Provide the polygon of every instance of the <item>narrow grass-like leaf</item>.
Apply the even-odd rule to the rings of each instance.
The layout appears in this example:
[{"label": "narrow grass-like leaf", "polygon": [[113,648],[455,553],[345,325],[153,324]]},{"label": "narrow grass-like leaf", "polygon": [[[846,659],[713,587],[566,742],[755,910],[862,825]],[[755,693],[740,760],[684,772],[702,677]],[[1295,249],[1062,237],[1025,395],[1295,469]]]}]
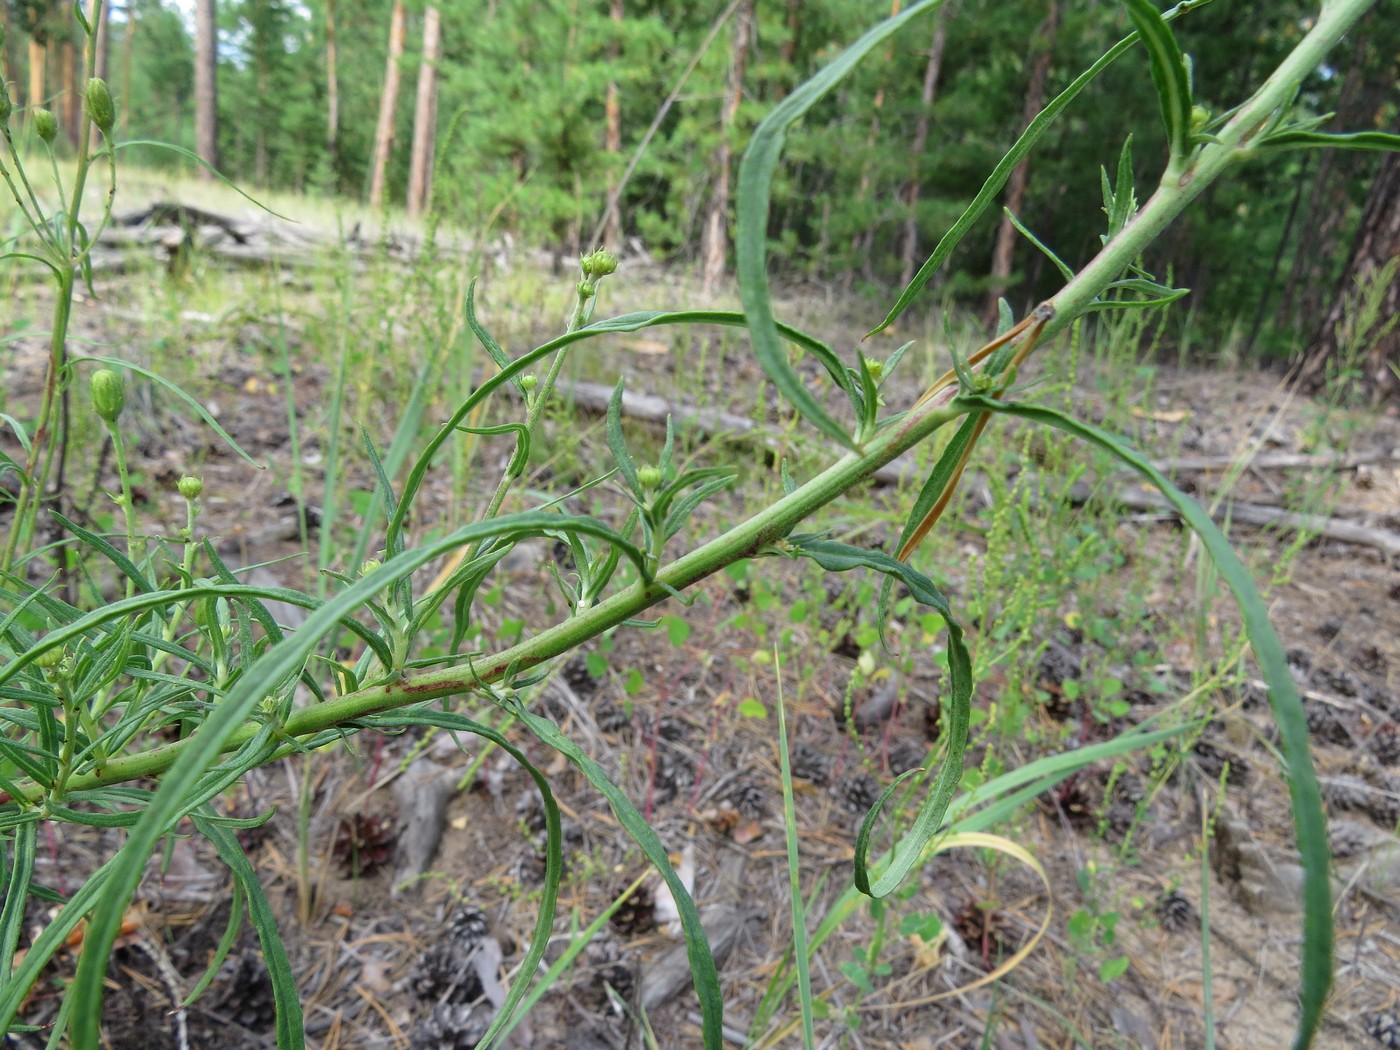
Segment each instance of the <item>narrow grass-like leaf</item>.
[{"label": "narrow grass-like leaf", "polygon": [[793,538],[793,546],[829,571],[840,572],[863,566],[894,577],[907,586],[916,601],[934,608],[944,620],[948,636],[947,656],[950,687],[946,725],[947,753],[932,791],[920,807],[908,832],[900,838],[901,849],[891,857],[888,865],[872,883],[868,861],[869,838],[878,809],[868,814],[857,840],[854,873],[855,886],[862,892],[879,899],[898,887],[919,858],[924,846],[936,835],[963,774],[963,756],[969,728],[972,681],[971,662],[960,627],[944,597],[926,576],[885,554],[831,541],[813,539],[802,541]]},{"label": "narrow grass-like leaf", "polygon": [[[465,299],[465,313],[467,322],[471,330],[498,368],[504,371],[511,365],[509,356],[479,320],[475,307],[475,290],[479,279],[474,277],[469,283]],[[512,381],[523,398],[527,395],[518,375]]]},{"label": "narrow grass-like leaf", "polygon": [[1347,133],[1329,133],[1284,129],[1263,138],[1252,147],[1252,153],[1308,148],[1343,149],[1366,151],[1400,151],[1400,135],[1374,131]]},{"label": "narrow grass-like leaf", "polygon": [[[778,741],[790,894],[790,909],[793,928],[793,950],[797,973],[804,1045],[809,1050],[815,1046],[812,994],[808,962],[809,954],[804,903],[801,890],[798,824],[794,801],[782,678],[779,672],[777,679],[776,707],[778,726]],[[781,668],[776,644],[774,650],[775,667]]]},{"label": "narrow grass-like leaf", "polygon": [[1154,483],[1197,536],[1237,601],[1247,634],[1268,688],[1268,697],[1278,731],[1292,805],[1296,841],[1304,871],[1301,1014],[1294,1046],[1308,1047],[1319,1024],[1332,977],[1333,930],[1328,869],[1330,853],[1320,793],[1312,761],[1306,717],[1281,644],[1251,576],[1207,512],[1177,488],[1145,458],[1112,435],[1051,409],[978,397],[962,399],[970,408],[1006,414],[1052,426],[1098,446]]},{"label": "narrow grass-like leaf", "polygon": [[207,965],[204,973],[181,1003],[181,1007],[189,1007],[201,997],[216,977],[238,938],[243,923],[245,894],[239,892],[230,893],[230,910],[225,929]]},{"label": "narrow grass-like leaf", "polygon": [[634,462],[627,448],[623,431],[621,409],[624,390],[624,379],[620,378],[608,402],[606,420],[606,437],[618,469],[634,497],[639,500],[645,498]]},{"label": "narrow grass-like leaf", "polygon": [[115,565],[122,574],[133,581],[140,592],[148,592],[155,589],[129,557],[101,536],[76,524],[56,510],[51,510],[51,515],[68,531],[83,541],[85,545],[100,553]]},{"label": "narrow grass-like leaf", "polygon": [[1151,0],[1122,0],[1147,50],[1162,117],[1166,129],[1169,151],[1169,171],[1179,167],[1184,161],[1191,147],[1192,91],[1187,63],[1171,29]]},{"label": "narrow grass-like leaf", "polygon": [[258,935],[265,965],[272,985],[276,1019],[275,1026],[278,1050],[300,1050],[304,1045],[303,1019],[294,973],[283,942],[277,929],[275,916],[259,881],[257,873],[231,831],[207,819],[207,813],[197,812],[191,815],[197,829],[212,843],[237,884],[238,890],[248,903],[250,923]]},{"label": "narrow grass-like leaf", "polygon": [[1067,282],[1074,279],[1074,272],[1055,252],[1046,245],[1020,221],[1018,217],[1008,209],[1003,209],[1005,215],[1015,229],[1019,232],[1035,247],[1053,263]]},{"label": "narrow grass-like leaf", "polygon": [[[508,368],[485,380],[463,401],[427,444],[405,479],[398,512],[389,528],[400,528],[439,450],[469,413],[499,389],[532,366],[572,343],[604,335],[636,332],[645,328],[675,325],[710,324],[727,327],[747,327],[745,314],[732,311],[693,310],[669,312],[635,312],[600,321],[557,337],[514,360]],[[790,326],[779,323],[778,331],[785,338],[806,350],[819,359],[838,383],[849,384],[849,380],[832,350],[814,337]]]},{"label": "narrow grass-like leaf", "polygon": [[12,841],[10,857],[6,858],[4,844],[0,844],[0,867],[8,862],[8,870],[3,872],[5,884],[5,899],[0,908],[0,987],[9,981],[13,966],[13,962],[23,928],[25,912],[36,858],[37,822],[30,822],[16,828]]},{"label": "narrow grass-like leaf", "polygon": [[263,211],[287,222],[297,224],[297,220],[279,213],[245,192],[233,181],[194,152],[184,147],[160,140],[147,140],[143,139],[111,143],[108,147],[114,154],[120,150],[137,147],[143,147],[172,152],[189,160],[211,173],[226,186]]},{"label": "narrow grass-like leaf", "polygon": [[[1056,120],[1060,114],[1089,83],[1137,42],[1138,34],[1134,33],[1115,44],[1073,81],[1036,116],[987,178],[974,199],[939,242],[928,259],[920,268],[881,323],[868,334],[867,338],[884,330],[906,311],[932,277],[947,260],[967,233],[1000,193],[1011,173]],[[1189,10],[1203,6],[1211,0],[1184,0],[1162,16],[1167,22]]]},{"label": "narrow grass-like leaf", "polygon": [[756,128],[741,164],[737,190],[736,258],[740,293],[758,362],[786,400],[811,424],[845,448],[853,448],[851,436],[822,407],[787,360],[773,315],[767,270],[768,221],[771,186],[788,130],[847,76],[866,55],[916,17],[941,6],[947,0],[923,0],[871,28],[839,56],[780,102]]},{"label": "narrow grass-like leaf", "polygon": [[484,1050],[498,1040],[506,1030],[514,1026],[514,1014],[530,987],[528,977],[536,972],[545,955],[553,929],[559,887],[563,872],[562,836],[560,814],[548,780],[523,752],[493,728],[452,712],[422,710],[395,713],[375,719],[375,726],[383,728],[402,726],[432,726],[475,735],[492,742],[508,753],[533,779],[540,793],[546,828],[544,884],[536,905],[536,921],[529,946],[519,966],[520,979],[513,982],[492,1023],[477,1045]]},{"label": "narrow grass-like leaf", "polygon": [[718,983],[717,969],[692,898],[669,861],[665,848],[651,826],[640,815],[627,797],[609,778],[604,770],[567,737],[551,722],[517,706],[513,712],[529,730],[544,743],[560,753],[580,770],[594,787],[604,795],[622,827],[632,838],[661,875],[671,892],[681,919],[693,981],[701,1008],[703,1042],[707,1050],[719,1050],[723,1046],[722,1019],[723,1005]]}]

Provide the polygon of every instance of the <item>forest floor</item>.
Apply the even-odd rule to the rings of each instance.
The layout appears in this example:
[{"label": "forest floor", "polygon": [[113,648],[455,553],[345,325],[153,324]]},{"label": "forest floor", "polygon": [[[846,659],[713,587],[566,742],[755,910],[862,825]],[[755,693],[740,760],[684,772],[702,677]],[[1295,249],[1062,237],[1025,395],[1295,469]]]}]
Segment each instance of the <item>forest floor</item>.
[{"label": "forest floor", "polygon": [[[816,953],[817,1045],[909,1050],[1055,1047],[1200,1048],[1209,990],[1219,1047],[1284,1047],[1291,1041],[1299,976],[1300,908],[1287,789],[1279,770],[1269,709],[1219,586],[1176,521],[1163,511],[1125,508],[1113,495],[1132,488],[1097,460],[1004,428],[993,432],[924,567],[967,617],[980,676],[969,765],[987,775],[1158,716],[1214,715],[1203,733],[1087,770],[991,830],[1024,847],[1045,868],[1049,896],[1031,869],[989,849],[960,848],[935,857],[883,908],[857,905]],[[666,630],[623,630],[561,666],[535,701],[621,785],[687,873],[717,949],[732,1045],[799,1046],[794,995],[746,1041],[793,939],[774,711],[782,688],[791,738],[803,892],[814,929],[849,887],[856,829],[884,783],[936,753],[943,678],[937,630],[901,608],[900,658],[880,654],[870,582],[766,562],[703,582],[693,607],[666,606]],[[298,978],[310,1045],[321,1047],[469,1047],[525,950],[541,885],[540,810],[529,776],[497,752],[442,734],[356,737],[350,745],[261,769],[223,802],[235,814],[276,813],[245,841],[275,907]],[[1307,704],[1336,856],[1337,981],[1318,1047],[1400,1046],[1400,734],[1400,572],[1393,553],[1286,529],[1234,525],[1229,531],[1263,586]],[[163,352],[151,348],[132,283],[168,280],[153,271],[98,279],[96,301],[79,305],[76,334],[121,355],[166,357],[240,444],[271,469],[255,471],[149,387],[135,392],[134,467],[152,529],[174,531],[180,510],[173,483],[193,466],[205,479],[201,532],[287,586],[309,579],[291,487],[319,493],[323,445],[292,442],[264,288],[213,324],[171,306]],[[1087,417],[1126,428],[1197,497],[1320,513],[1392,536],[1400,527],[1400,418],[1290,393],[1278,376],[1248,367],[1208,371],[1103,357],[1061,396]],[[564,814],[567,867],[551,960],[636,879],[641,885],[510,1038],[519,1047],[619,1050],[625,1046],[698,1047],[698,1008],[666,925],[665,900],[611,811],[577,771],[518,732],[511,736],[549,776]],[[270,995],[254,936],[246,929],[207,994],[184,1012],[171,1009],[202,974],[228,920],[229,882],[210,849],[180,838],[141,888],[141,924],[115,956],[103,1025],[111,1048],[272,1046]],[[749,414],[784,433],[740,344],[688,334],[592,349],[581,379],[625,372],[630,388]],[[480,614],[485,642],[558,617],[546,569],[561,553],[539,544],[510,557]],[[691,532],[708,532],[772,496],[777,480],[750,443],[681,435],[686,455],[707,463],[745,462],[742,487],[708,504]],[[597,417],[561,411],[549,420],[548,456],[528,480],[530,490],[561,491],[602,443]],[[56,826],[41,845],[41,881],[66,894],[119,843],[119,832]],[[852,493],[826,524],[867,544],[889,540],[917,490],[914,482]],[[334,364],[303,351],[292,328],[293,411],[305,436],[322,423]],[[623,269],[599,311],[684,303],[685,281],[654,268]],[[850,348],[861,330],[832,307],[829,289],[789,295],[779,314]],[[5,364],[10,411],[30,403],[39,382],[44,340],[19,338]],[[405,880],[402,844],[440,817],[445,831],[423,874]],[[31,1024],[53,1018],[72,961],[57,964],[26,1009]],[[456,488],[432,480],[420,508],[423,524],[450,516]],[[1048,932],[1007,976],[976,984],[1027,941],[1049,912]],[[15,313],[42,327],[48,293],[22,283]],[[521,335],[548,335],[551,305],[515,316]],[[71,474],[114,485],[95,447]],[[914,365],[890,405],[907,404],[930,374]],[[1202,905],[1208,905],[1210,989],[1203,978]],[[365,374],[392,381],[390,362]],[[288,279],[289,302],[310,287]]]}]

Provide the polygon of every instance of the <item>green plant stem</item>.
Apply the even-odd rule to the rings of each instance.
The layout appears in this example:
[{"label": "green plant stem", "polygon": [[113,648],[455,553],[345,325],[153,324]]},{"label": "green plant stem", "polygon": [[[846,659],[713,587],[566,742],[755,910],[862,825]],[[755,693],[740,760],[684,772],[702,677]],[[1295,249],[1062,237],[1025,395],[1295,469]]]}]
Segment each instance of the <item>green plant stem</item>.
[{"label": "green plant stem", "polygon": [[[527,442],[532,442],[544,410],[570,348],[566,345],[553,356],[545,379],[529,398],[525,422]],[[597,284],[593,278],[585,278],[580,285],[564,334],[570,334],[586,323],[592,311],[591,303],[595,301]],[[490,520],[497,515],[518,476],[510,471],[505,471],[487,507],[480,520]],[[483,541],[479,541],[470,547],[463,562],[470,562],[478,556]]]},{"label": "green plant stem", "polygon": [[71,314],[74,272],[69,268],[58,271],[58,292],[54,306],[54,321],[50,335],[49,357],[40,409],[9,533],[0,566],[7,572],[13,571],[16,552],[32,533],[38,510],[38,504],[56,443],[56,431],[53,427],[55,409],[59,399],[65,362],[65,347],[66,333]]},{"label": "green plant stem", "polygon": [[1100,293],[1130,265],[1186,207],[1233,164],[1246,160],[1252,153],[1251,141],[1280,107],[1290,104],[1298,84],[1323,61],[1327,53],[1372,5],[1374,0],[1332,0],[1324,4],[1313,26],[1250,99],[1245,102],[1212,141],[1200,147],[1177,176],[1165,179],[1131,222],[1051,300],[1057,316],[1047,323],[1042,338],[1048,338],[1078,318]]},{"label": "green plant stem", "polygon": [[[474,692],[543,663],[632,618],[731,563],[769,550],[797,525],[961,414],[965,409],[937,404],[934,398],[883,429],[861,450],[850,452],[807,483],[729,531],[661,568],[650,583],[638,583],[521,643],[484,658],[465,671],[457,667],[432,671],[355,691],[292,713],[284,728],[291,737],[304,737],[381,712],[425,701]],[[1218,141],[1201,148],[1172,185],[1161,186],[1136,217],[1051,302],[1056,310],[1041,338],[1067,326],[1120,274],[1201,191],[1233,162],[1247,154],[1246,138],[1292,97],[1292,85],[1322,60],[1328,50],[1370,6],[1369,0],[1332,0],[1302,41],[1221,132]],[[82,775],[73,778],[73,790],[160,774],[170,767],[193,737],[138,754],[111,759],[102,776]],[[260,727],[251,722],[226,740],[225,751],[241,747],[258,734]]]},{"label": "green plant stem", "polygon": [[[139,566],[143,552],[138,550],[135,527],[135,510],[133,505],[129,471],[124,443],[119,426],[114,421],[106,424],[110,435],[120,484],[120,501],[124,517],[128,559]],[[135,580],[128,578],[126,584],[126,598],[135,596]]]}]

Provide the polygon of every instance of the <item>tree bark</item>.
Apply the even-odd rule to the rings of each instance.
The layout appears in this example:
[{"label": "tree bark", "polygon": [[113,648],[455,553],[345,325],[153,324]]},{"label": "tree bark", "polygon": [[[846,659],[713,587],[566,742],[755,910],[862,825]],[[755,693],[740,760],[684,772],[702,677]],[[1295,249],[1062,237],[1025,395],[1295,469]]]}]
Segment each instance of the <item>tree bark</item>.
[{"label": "tree bark", "polygon": [[71,147],[77,148],[81,133],[82,97],[84,84],[81,66],[73,40],[73,31],[70,26],[58,44],[61,100],[60,126]]},{"label": "tree bark", "polygon": [[1378,398],[1400,392],[1400,378],[1392,369],[1400,366],[1400,154],[1385,154],[1367,198],[1361,221],[1341,280],[1304,361],[1300,377],[1305,387],[1320,388],[1328,376],[1329,365],[1351,365],[1345,358],[1358,354],[1373,397]]},{"label": "tree bark", "polygon": [[325,26],[327,93],[327,131],[326,146],[328,162],[334,181],[338,184],[339,163],[338,146],[339,104],[335,12],[335,0],[325,0]]},{"label": "tree bark", "polygon": [[425,11],[423,34],[422,57],[418,77],[413,138],[412,142],[407,203],[408,214],[414,218],[426,211],[430,198],[434,162],[437,104],[437,73],[441,47],[441,28],[440,9],[430,4]]},{"label": "tree bark", "polygon": [[195,43],[195,123],[196,153],[209,167],[200,166],[197,177],[207,180],[214,179],[214,174],[209,168],[218,168],[217,111],[217,21],[216,0],[196,0],[195,11],[196,36]]},{"label": "tree bark", "polygon": [[406,13],[403,0],[394,0],[391,15],[384,87],[382,92],[374,141],[374,151],[368,202],[371,207],[381,207],[384,197],[387,168],[394,137],[395,113],[400,83],[400,67],[403,50],[406,25]]},{"label": "tree bark", "polygon": [[715,182],[702,235],[702,293],[711,294],[725,274],[726,269],[733,133],[741,98],[755,0],[743,0],[736,12],[732,53],[727,87],[721,110],[721,137],[715,160]]},{"label": "tree bark", "polygon": [[[1027,126],[1043,107],[1046,85],[1059,23],[1059,0],[1050,0],[1047,16],[1038,33],[1036,43],[1037,53],[1033,63],[1023,113],[1022,126]],[[999,228],[992,260],[990,275],[992,279],[985,314],[988,327],[995,328],[998,320],[998,300],[1006,292],[1011,271],[1017,232],[1005,213]],[[1005,209],[1013,214],[1019,213],[1028,181],[1030,159],[1027,155],[1013,170],[1008,181],[1005,202]]]},{"label": "tree bark", "polygon": [[28,72],[28,88],[26,102],[32,112],[33,108],[43,106],[45,101],[46,59],[46,47],[42,37],[31,34],[28,46],[29,65]]},{"label": "tree bark", "polygon": [[907,286],[914,276],[918,237],[917,209],[921,191],[918,171],[928,139],[931,109],[935,98],[947,37],[946,4],[935,12],[935,25],[933,41],[927,54],[927,62],[921,96],[922,105],[916,121],[910,152],[914,165],[904,196],[907,209],[901,255],[901,285]]},{"label": "tree bark", "polygon": [[[605,93],[605,133],[604,150],[608,154],[611,170],[616,171],[617,160],[621,151],[621,125],[619,88],[615,77],[610,77]],[[610,0],[610,18],[613,24],[614,39],[608,45],[608,59],[615,64],[619,56],[619,38],[622,30],[624,15],[624,0]],[[614,248],[618,246],[621,217],[618,208],[608,209],[603,226],[603,243]],[[615,184],[609,188],[609,200],[613,198],[618,188]]]}]

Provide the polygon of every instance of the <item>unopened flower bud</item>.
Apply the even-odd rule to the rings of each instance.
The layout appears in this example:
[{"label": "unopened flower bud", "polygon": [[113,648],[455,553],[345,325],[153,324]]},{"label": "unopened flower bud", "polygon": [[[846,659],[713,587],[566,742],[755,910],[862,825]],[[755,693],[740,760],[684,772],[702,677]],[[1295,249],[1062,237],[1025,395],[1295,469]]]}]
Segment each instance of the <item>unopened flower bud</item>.
[{"label": "unopened flower bud", "polygon": [[86,96],[88,113],[93,122],[104,135],[109,135],[114,128],[115,114],[114,104],[108,86],[103,79],[95,77],[88,81]]},{"label": "unopened flower bud", "polygon": [[581,265],[584,275],[595,279],[612,274],[617,270],[619,263],[617,256],[604,248],[600,248],[581,259]]},{"label": "unopened flower bud", "polygon": [[651,490],[659,486],[662,480],[662,474],[659,468],[650,465],[641,467],[637,470],[637,477],[639,485],[644,489]]},{"label": "unopened flower bud", "polygon": [[368,576],[382,567],[382,561],[376,558],[370,558],[363,563],[360,569],[360,576]]},{"label": "unopened flower bud", "polygon": [[99,417],[109,424],[114,424],[120,416],[124,408],[125,398],[125,385],[121,374],[105,369],[100,369],[93,373],[90,382],[90,390],[93,406]]},{"label": "unopened flower bud", "polygon": [[533,373],[527,373],[520,378],[521,386],[527,392],[532,391],[538,385],[538,377]]},{"label": "unopened flower bud", "polygon": [[177,484],[177,488],[181,496],[188,501],[192,501],[198,498],[202,493],[203,483],[201,478],[187,475],[180,478]]},{"label": "unopened flower bud", "polygon": [[57,123],[54,114],[48,110],[41,107],[33,111],[32,118],[34,131],[42,141],[50,145],[54,142],[57,132]]},{"label": "unopened flower bud", "polygon": [[65,652],[63,646],[57,646],[46,650],[35,657],[33,662],[40,668],[46,670],[55,668],[64,660]]}]

